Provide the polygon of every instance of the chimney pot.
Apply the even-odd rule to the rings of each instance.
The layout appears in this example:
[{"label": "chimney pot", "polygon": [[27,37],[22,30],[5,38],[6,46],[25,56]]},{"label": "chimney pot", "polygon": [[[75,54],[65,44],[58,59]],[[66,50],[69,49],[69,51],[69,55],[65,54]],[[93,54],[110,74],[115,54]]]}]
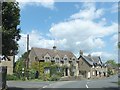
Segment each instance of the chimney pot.
[{"label": "chimney pot", "polygon": [[91,54],[89,54],[88,57],[91,57]]},{"label": "chimney pot", "polygon": [[53,46],[53,50],[56,50],[57,47],[55,46]]},{"label": "chimney pot", "polygon": [[83,51],[81,49],[80,51],[80,55],[83,55]]}]

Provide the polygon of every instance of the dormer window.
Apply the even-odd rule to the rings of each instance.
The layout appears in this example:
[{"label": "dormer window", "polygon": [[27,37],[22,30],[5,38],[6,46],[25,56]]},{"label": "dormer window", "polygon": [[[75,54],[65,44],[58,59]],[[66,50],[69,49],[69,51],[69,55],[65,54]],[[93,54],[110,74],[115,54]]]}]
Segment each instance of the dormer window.
[{"label": "dormer window", "polygon": [[75,60],[74,58],[73,60]]},{"label": "dormer window", "polygon": [[64,58],[64,60],[67,60],[67,58]]},{"label": "dormer window", "polygon": [[45,59],[51,59],[49,57],[45,57]]},{"label": "dormer window", "polygon": [[35,61],[37,61],[37,57],[35,57]]},{"label": "dormer window", "polygon": [[56,58],[56,60],[59,60],[59,58]]},{"label": "dormer window", "polygon": [[56,58],[56,63],[59,63],[59,58]]},{"label": "dormer window", "polygon": [[67,63],[68,62],[66,57],[65,59],[64,57],[64,62]]},{"label": "dormer window", "polygon": [[45,57],[45,59],[46,63],[48,61],[50,61],[50,57]]}]

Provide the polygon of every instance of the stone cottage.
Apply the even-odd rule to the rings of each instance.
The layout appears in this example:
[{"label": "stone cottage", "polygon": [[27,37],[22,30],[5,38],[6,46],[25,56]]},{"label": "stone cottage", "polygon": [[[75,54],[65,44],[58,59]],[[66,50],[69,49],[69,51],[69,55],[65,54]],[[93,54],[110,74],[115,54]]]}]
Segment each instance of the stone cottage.
[{"label": "stone cottage", "polygon": [[79,75],[81,75],[86,78],[97,78],[105,76],[107,76],[107,66],[106,68],[105,64],[102,63],[100,56],[91,56],[90,54],[87,56],[84,55],[82,50],[80,50],[80,55],[78,59],[79,61],[78,67],[79,71]]},{"label": "stone cottage", "polygon": [[[78,74],[78,64],[77,60],[78,60],[74,54],[72,52],[68,51],[61,50],[57,50],[56,46],[54,46],[53,49],[39,48],[34,48],[36,47],[31,48],[31,50],[29,54],[29,67],[31,66],[32,62],[51,62],[55,64],[57,64],[61,66],[65,65],[67,66],[64,71],[64,76],[70,76],[70,70],[69,68],[72,63],[73,65],[73,72],[74,76],[77,76]],[[43,72],[48,72],[48,73],[50,72],[49,68],[48,68]]]}]

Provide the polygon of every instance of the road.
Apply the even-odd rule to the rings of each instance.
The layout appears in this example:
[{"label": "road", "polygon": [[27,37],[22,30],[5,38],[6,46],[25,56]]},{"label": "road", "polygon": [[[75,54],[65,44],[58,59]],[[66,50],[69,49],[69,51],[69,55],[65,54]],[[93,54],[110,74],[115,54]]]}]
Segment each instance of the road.
[{"label": "road", "polygon": [[118,88],[118,83],[117,85],[118,80],[118,76],[116,75],[108,78],[107,78],[96,80],[89,80],[75,81],[66,81],[58,82],[51,84],[48,86],[47,85],[42,88]]},{"label": "road", "polygon": [[[28,90],[30,90],[30,88],[35,88],[39,90],[42,88],[113,88],[117,89],[118,87],[118,83],[117,85],[118,80],[118,76],[116,75],[114,75],[114,76],[102,79],[96,80],[88,80],[74,81],[64,81],[50,82],[30,82],[26,81],[22,82],[15,82],[11,81],[7,82],[7,84],[9,88],[13,87],[20,88],[29,88]],[[14,88],[10,89],[13,90],[13,89]],[[21,90],[23,89],[19,89]]]}]

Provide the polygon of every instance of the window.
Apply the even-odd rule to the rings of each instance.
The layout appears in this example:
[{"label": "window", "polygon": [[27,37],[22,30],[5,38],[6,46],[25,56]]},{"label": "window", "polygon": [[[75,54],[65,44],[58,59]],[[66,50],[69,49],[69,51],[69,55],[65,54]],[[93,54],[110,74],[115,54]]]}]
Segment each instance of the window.
[{"label": "window", "polygon": [[73,61],[73,64],[76,64],[76,61]]},{"label": "window", "polygon": [[64,58],[64,62],[67,63],[67,58]]},{"label": "window", "polygon": [[46,63],[48,61],[50,61],[50,57],[45,57],[45,59]]},{"label": "window", "polygon": [[56,58],[56,62],[59,63],[59,58]]},{"label": "window", "polygon": [[95,75],[95,71],[93,71],[93,75]]},{"label": "window", "polygon": [[64,60],[67,60],[67,58],[64,58]]},{"label": "window", "polygon": [[45,57],[45,59],[51,59],[49,57]]},{"label": "window", "polygon": [[57,72],[61,72],[61,68],[59,67],[56,68]]},{"label": "window", "polygon": [[45,74],[49,74],[50,72],[50,68],[44,68],[44,72]]},{"label": "window", "polygon": [[56,58],[56,60],[59,60],[59,58]]},{"label": "window", "polygon": [[35,57],[35,61],[37,61],[37,57]]}]

